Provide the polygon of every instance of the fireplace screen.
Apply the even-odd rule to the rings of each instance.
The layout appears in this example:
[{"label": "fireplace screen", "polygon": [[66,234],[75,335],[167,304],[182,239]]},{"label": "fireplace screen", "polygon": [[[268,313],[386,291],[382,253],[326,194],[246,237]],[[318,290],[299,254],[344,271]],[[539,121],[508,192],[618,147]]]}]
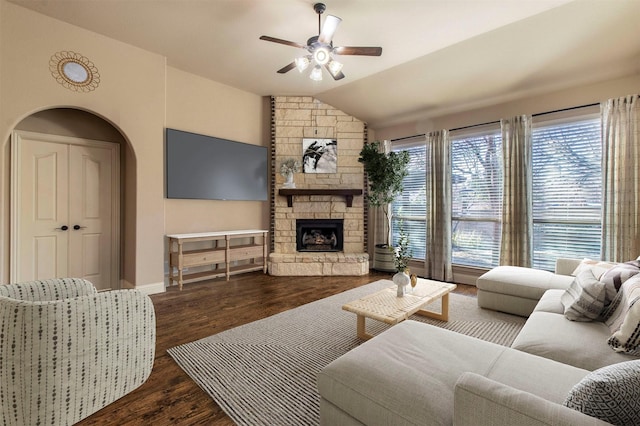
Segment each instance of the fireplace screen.
[{"label": "fireplace screen", "polygon": [[343,250],[343,219],[300,219],[296,221],[296,231],[297,251],[302,252],[308,252],[312,251],[323,252],[338,252]]}]

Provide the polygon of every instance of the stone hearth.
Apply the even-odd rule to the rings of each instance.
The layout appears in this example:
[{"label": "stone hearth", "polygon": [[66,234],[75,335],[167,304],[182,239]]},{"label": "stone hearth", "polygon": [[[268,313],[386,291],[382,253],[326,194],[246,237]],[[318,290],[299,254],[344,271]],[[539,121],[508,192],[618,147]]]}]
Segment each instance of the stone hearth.
[{"label": "stone hearth", "polygon": [[[272,249],[268,261],[269,273],[278,276],[367,275],[369,271],[369,257],[366,251],[366,227],[363,194],[349,197],[349,206],[345,195],[323,194],[322,190],[351,189],[362,189],[364,185],[364,169],[357,160],[365,139],[366,129],[364,123],[330,106],[308,97],[273,97],[272,102],[272,158],[274,178],[272,182]],[[277,171],[282,161],[288,158],[302,159],[302,138],[329,138],[337,140],[337,173],[298,173],[293,177],[297,189],[313,189],[313,195],[294,195],[292,199],[278,193],[285,180]],[[334,251],[299,251],[296,238],[297,220],[323,220],[327,219],[342,221],[342,249]]]}]

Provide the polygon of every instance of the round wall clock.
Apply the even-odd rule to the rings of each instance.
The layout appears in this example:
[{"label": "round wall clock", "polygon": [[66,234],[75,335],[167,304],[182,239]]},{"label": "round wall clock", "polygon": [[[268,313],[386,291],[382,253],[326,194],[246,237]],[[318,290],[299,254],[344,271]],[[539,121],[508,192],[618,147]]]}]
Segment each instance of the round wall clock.
[{"label": "round wall clock", "polygon": [[96,67],[90,60],[80,54],[69,51],[61,51],[52,56],[49,63],[49,68],[52,75],[58,83],[69,89],[74,91],[85,92],[93,91],[98,87],[100,80],[100,76]]}]

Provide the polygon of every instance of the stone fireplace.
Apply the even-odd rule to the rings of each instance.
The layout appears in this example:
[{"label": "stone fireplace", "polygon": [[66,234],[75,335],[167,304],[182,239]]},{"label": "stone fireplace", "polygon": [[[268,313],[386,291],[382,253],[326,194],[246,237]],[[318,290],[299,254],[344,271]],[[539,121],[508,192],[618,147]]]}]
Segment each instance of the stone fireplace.
[{"label": "stone fireplace", "polygon": [[[369,271],[369,257],[366,251],[366,211],[362,194],[364,186],[364,170],[358,160],[359,154],[366,139],[366,128],[364,123],[311,97],[293,97],[279,96],[271,98],[272,118],[272,144],[271,251],[268,262],[269,274],[279,276],[358,275],[366,275]],[[337,140],[337,173],[298,173],[294,175],[295,189],[282,189],[285,179],[277,171],[282,161],[289,158],[302,159],[302,138],[329,138]]]}]

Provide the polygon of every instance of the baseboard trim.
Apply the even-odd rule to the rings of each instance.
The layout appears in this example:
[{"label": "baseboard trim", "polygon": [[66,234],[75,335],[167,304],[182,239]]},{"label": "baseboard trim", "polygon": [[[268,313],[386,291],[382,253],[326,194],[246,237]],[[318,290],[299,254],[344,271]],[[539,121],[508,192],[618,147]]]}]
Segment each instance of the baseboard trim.
[{"label": "baseboard trim", "polygon": [[121,288],[126,289],[135,289],[147,295],[157,294],[165,292],[165,283],[163,282],[140,285],[136,286],[126,280],[122,280],[121,284]]}]

